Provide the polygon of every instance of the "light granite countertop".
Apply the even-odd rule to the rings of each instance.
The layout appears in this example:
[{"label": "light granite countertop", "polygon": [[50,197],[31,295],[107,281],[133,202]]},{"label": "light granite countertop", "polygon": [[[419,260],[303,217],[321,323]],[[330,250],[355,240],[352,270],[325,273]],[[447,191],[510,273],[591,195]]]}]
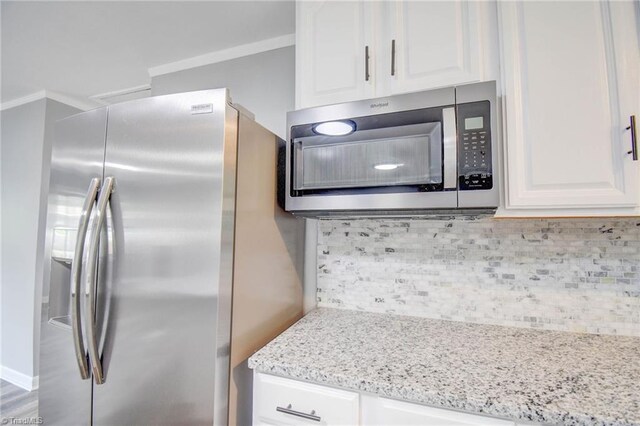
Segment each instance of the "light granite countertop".
[{"label": "light granite countertop", "polygon": [[549,424],[584,425],[640,425],[640,338],[570,333],[447,321],[337,309],[320,308],[310,313],[251,357],[248,366],[261,372],[436,406],[513,419]]}]

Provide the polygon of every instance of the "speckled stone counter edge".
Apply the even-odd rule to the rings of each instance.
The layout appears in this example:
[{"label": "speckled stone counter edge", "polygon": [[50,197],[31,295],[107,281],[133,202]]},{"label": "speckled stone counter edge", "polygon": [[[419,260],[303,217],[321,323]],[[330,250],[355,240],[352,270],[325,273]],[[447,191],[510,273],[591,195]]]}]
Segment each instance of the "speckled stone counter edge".
[{"label": "speckled stone counter edge", "polygon": [[384,383],[378,383],[364,379],[360,379],[334,374],[326,374],[320,371],[305,367],[281,364],[265,360],[258,357],[252,357],[249,361],[249,367],[261,373],[265,373],[292,379],[306,381],[322,385],[332,386],[358,392],[371,393],[383,397],[433,406],[439,408],[459,410],[474,414],[479,414],[504,418],[515,421],[521,421],[548,424],[577,425],[628,426],[628,423],[611,422],[604,419],[596,419],[590,416],[578,416],[567,413],[552,412],[548,410],[534,409],[528,406],[501,406],[494,402],[488,405],[486,401],[472,401],[446,395],[432,394],[417,392],[409,387],[395,386]]},{"label": "speckled stone counter edge", "polygon": [[[532,407],[528,404],[509,405],[494,401],[490,401],[480,396],[472,399],[415,389],[401,384],[378,382],[365,378],[339,374],[332,372],[328,372],[301,365],[287,363],[277,357],[259,351],[248,360],[248,367],[258,372],[275,375],[296,380],[306,381],[322,385],[332,386],[358,392],[365,392],[388,398],[428,405],[440,408],[465,411],[471,414],[479,414],[509,419],[509,420],[547,424],[575,425],[622,426],[636,425],[636,423],[623,422],[576,413],[554,411],[540,407]],[[286,331],[271,342],[283,341],[292,337]],[[299,323],[313,320],[311,316],[300,319]],[[334,309],[321,308],[322,311],[330,311]],[[292,328],[296,327],[297,322]]]}]

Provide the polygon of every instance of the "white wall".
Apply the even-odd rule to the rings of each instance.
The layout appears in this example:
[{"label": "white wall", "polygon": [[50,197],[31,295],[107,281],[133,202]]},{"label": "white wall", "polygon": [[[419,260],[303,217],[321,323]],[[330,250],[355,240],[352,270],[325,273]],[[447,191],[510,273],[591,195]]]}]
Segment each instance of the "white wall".
[{"label": "white wall", "polygon": [[43,296],[48,300],[48,276],[50,272],[50,259],[44,259],[45,244],[51,245],[51,241],[46,242],[47,238],[51,239],[52,235],[46,233],[47,201],[49,190],[51,155],[56,121],[82,111],[78,109],[47,98],[45,118],[42,169],[40,196],[40,205],[38,223],[38,231],[36,267],[35,296],[34,359],[35,371],[38,375],[39,367],[40,330]]},{"label": "white wall", "polygon": [[0,361],[2,378],[27,388],[37,386],[40,308],[42,290],[44,237],[46,212],[42,208],[46,203],[53,124],[56,120],[79,110],[48,99],[43,99],[2,111],[0,117],[2,126],[0,143],[1,159],[1,233],[2,237],[0,303]]},{"label": "white wall", "polygon": [[182,92],[227,87],[230,91],[233,102],[241,105],[255,114],[257,122],[283,138],[286,136],[286,112],[294,110],[295,70],[295,47],[291,46],[222,62],[154,77],[151,83],[152,96]]},{"label": "white wall", "polygon": [[1,351],[2,377],[11,381],[20,380],[26,381],[35,376],[34,346],[36,261],[42,174],[42,166],[46,100],[42,99],[1,112],[0,119],[2,123],[1,137],[2,163],[1,177],[2,193],[2,244],[1,325]]}]

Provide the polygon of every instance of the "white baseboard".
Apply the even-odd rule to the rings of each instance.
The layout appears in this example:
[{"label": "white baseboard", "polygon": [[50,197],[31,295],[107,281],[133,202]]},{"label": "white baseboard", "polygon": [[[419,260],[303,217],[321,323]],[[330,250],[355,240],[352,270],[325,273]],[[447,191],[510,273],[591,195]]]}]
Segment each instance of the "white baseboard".
[{"label": "white baseboard", "polygon": [[24,389],[30,391],[38,389],[39,383],[39,376],[32,377],[24,374],[12,369],[5,366],[0,366],[0,378],[15,385]]}]

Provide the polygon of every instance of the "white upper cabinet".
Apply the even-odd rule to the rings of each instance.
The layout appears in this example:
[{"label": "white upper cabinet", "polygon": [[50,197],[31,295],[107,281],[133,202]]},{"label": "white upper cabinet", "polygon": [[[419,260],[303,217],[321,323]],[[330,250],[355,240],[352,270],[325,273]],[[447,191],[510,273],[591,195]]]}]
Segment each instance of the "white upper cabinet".
[{"label": "white upper cabinet", "polygon": [[496,24],[496,5],[492,2],[445,1],[439,2],[407,1],[375,2],[297,1],[296,47],[296,80],[297,108],[301,108],[428,89],[456,84],[496,79],[498,70]]},{"label": "white upper cabinet", "polygon": [[480,58],[481,48],[481,39],[479,17],[482,4],[458,1],[436,2],[399,1],[386,4],[388,31],[383,31],[376,48],[379,52],[377,74],[384,77],[379,78],[383,94],[394,94],[481,80]]},{"label": "white upper cabinet", "polygon": [[372,59],[366,57],[367,50],[372,54],[371,42],[373,37],[372,24],[372,4],[365,2],[309,1],[296,2],[296,108],[336,103],[373,97]]},{"label": "white upper cabinet", "polygon": [[301,1],[297,3],[296,91],[298,108],[363,99],[479,81],[496,80],[501,101],[502,165],[500,182],[504,189],[499,216],[583,216],[640,214],[640,161],[633,161],[630,117],[640,115],[640,65],[638,3],[631,1],[603,1],[511,1],[489,2],[445,1],[315,2]]},{"label": "white upper cabinet", "polygon": [[542,215],[587,215],[636,213],[639,200],[639,164],[627,152],[632,149],[631,131],[627,130],[631,116],[639,113],[640,79],[638,40],[633,2],[525,2],[499,2],[503,87],[505,157],[506,207],[500,215],[534,215],[542,209]]}]

